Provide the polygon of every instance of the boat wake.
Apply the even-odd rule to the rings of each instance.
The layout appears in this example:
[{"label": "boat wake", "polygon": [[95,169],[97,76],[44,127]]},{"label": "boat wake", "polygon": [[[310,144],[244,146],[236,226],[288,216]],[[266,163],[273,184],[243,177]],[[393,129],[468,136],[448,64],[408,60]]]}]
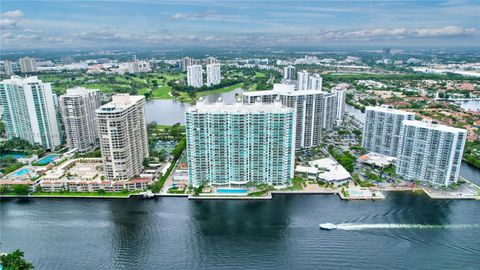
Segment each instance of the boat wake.
[{"label": "boat wake", "polygon": [[421,224],[364,224],[346,223],[336,224],[336,230],[355,230],[378,229],[465,229],[480,228],[480,225],[470,224],[435,225]]}]

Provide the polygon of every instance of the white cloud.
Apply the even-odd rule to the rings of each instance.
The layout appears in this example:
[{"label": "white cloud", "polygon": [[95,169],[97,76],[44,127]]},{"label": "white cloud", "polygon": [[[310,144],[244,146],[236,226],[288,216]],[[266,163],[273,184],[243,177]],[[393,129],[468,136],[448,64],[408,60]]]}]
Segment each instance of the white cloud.
[{"label": "white cloud", "polygon": [[0,22],[0,28],[6,29],[10,29],[18,27],[17,26],[17,24],[21,17],[23,17],[23,12],[19,10],[14,10],[16,11],[8,11],[0,14],[1,17]]},{"label": "white cloud", "polygon": [[16,11],[8,11],[0,14],[1,17],[16,18],[24,17],[23,16],[23,12],[19,10],[14,10]]},{"label": "white cloud", "polygon": [[177,13],[171,16],[171,19],[178,20],[197,19],[202,19],[209,18],[215,16],[215,11],[211,10],[209,10],[204,12],[190,13]]},{"label": "white cloud", "polygon": [[0,27],[6,29],[15,28],[17,25],[17,21],[13,19],[6,18],[2,18],[0,21]]}]

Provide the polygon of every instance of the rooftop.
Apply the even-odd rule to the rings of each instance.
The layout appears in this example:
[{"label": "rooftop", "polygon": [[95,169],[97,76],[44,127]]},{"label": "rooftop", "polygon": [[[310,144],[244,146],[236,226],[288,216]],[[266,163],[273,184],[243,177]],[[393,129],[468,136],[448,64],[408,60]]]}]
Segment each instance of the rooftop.
[{"label": "rooftop", "polygon": [[395,159],[396,158],[377,153],[373,152],[368,153],[368,154],[360,156],[360,161],[364,163],[375,165],[381,167],[386,167],[392,164]]},{"label": "rooftop", "polygon": [[15,75],[14,75],[9,78],[11,79],[6,79],[1,82],[4,83],[15,83],[19,84],[36,83],[42,83],[42,81],[37,78],[39,77],[36,76],[22,77]]},{"label": "rooftop", "polygon": [[459,133],[461,132],[466,134],[467,130],[439,124],[433,121],[429,120],[418,121],[416,120],[404,120],[401,125],[412,126],[436,130],[447,132],[452,132]]},{"label": "rooftop", "polygon": [[273,89],[271,90],[256,91],[248,92],[243,92],[242,95],[247,96],[255,96],[274,95],[278,94],[283,95],[297,96],[313,94],[322,94],[324,95],[329,94],[333,94],[331,93],[318,90],[304,90],[296,91],[295,89],[295,85],[289,84],[274,84]]},{"label": "rooftop", "polygon": [[351,178],[351,176],[349,172],[341,165],[335,160],[331,158],[323,158],[325,159],[314,160],[310,162],[309,163],[310,166],[313,166],[317,168],[322,169],[322,168],[326,170],[325,172],[320,172],[318,175],[319,178],[325,181],[340,181],[345,180]]},{"label": "rooftop", "polygon": [[221,101],[214,103],[198,102],[197,105],[189,107],[185,112],[192,113],[237,113],[241,114],[256,113],[286,113],[293,112],[294,109],[283,106],[280,102],[268,103],[260,103],[246,104],[238,102],[234,104],[225,104]]},{"label": "rooftop", "polygon": [[128,108],[134,105],[138,102],[145,99],[145,97],[144,96],[136,95],[135,96],[127,94],[118,94],[113,96],[112,97],[112,101],[102,106],[98,109],[97,108],[97,112],[110,112],[118,110],[120,111]]},{"label": "rooftop", "polygon": [[414,115],[414,113],[413,112],[409,112],[395,109],[385,106],[381,106],[373,107],[368,106],[367,108],[366,106],[366,111],[370,111],[369,110],[373,111],[389,113],[392,113],[404,115]]},{"label": "rooftop", "polygon": [[66,89],[66,94],[63,96],[75,96],[86,95],[93,92],[97,92],[100,90],[96,89],[89,89],[82,87],[73,87],[75,88],[70,88]]}]

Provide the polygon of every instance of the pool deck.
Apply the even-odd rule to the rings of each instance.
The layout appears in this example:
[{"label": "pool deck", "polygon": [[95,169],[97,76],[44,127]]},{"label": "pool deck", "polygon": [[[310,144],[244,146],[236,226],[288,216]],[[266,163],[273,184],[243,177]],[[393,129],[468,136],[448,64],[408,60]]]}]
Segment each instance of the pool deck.
[{"label": "pool deck", "polygon": [[269,200],[273,199],[271,193],[269,193],[265,196],[260,196],[256,197],[250,196],[222,196],[218,195],[208,196],[197,196],[189,195],[188,198],[190,200]]}]

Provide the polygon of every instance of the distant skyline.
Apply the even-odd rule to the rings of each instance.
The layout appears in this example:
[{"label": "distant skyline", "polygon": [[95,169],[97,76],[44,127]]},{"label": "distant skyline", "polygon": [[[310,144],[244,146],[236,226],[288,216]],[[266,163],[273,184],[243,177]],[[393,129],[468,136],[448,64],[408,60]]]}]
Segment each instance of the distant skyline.
[{"label": "distant skyline", "polygon": [[479,0],[469,1],[257,1],[174,1],[162,1],[134,0],[116,1],[102,0],[98,1],[50,0],[25,1],[20,0],[1,0],[1,49],[39,49],[43,48],[68,49],[161,48],[198,47],[296,47],[315,46],[320,47],[343,46],[420,46],[473,47],[480,45],[480,4]]}]

